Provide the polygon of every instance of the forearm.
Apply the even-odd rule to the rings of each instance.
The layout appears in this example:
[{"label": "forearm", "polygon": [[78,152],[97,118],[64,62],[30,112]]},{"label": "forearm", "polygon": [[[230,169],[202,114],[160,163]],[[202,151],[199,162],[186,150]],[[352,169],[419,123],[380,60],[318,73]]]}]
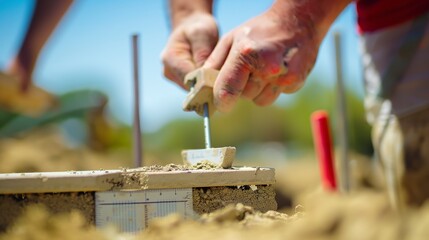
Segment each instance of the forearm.
[{"label": "forearm", "polygon": [[299,25],[294,27],[303,27],[315,33],[315,40],[320,42],[323,39],[330,27],[337,17],[352,0],[276,0],[270,10],[273,11],[283,18],[295,18]]},{"label": "forearm", "polygon": [[73,1],[71,0],[58,0],[54,1],[46,0],[37,0],[36,3],[34,12],[29,29],[23,42],[20,54],[27,55],[24,57],[31,61],[35,61],[39,53],[45,44]]},{"label": "forearm", "polygon": [[187,17],[193,14],[194,13],[200,12],[207,13],[212,13],[212,8],[213,0],[170,0],[170,5],[171,25],[173,29],[178,25]]}]

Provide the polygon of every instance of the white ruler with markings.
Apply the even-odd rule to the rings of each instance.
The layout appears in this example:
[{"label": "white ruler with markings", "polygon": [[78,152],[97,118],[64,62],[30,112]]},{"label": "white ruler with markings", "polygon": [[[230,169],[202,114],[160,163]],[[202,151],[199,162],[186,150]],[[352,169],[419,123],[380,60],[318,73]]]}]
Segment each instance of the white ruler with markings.
[{"label": "white ruler with markings", "polygon": [[145,229],[148,225],[150,220],[168,215],[174,213],[178,213],[187,218],[193,217],[192,188],[180,188],[176,189],[155,189],[147,190],[125,191],[108,191],[95,193],[95,222],[97,227],[103,227],[109,225],[115,225],[120,231],[133,233]]}]

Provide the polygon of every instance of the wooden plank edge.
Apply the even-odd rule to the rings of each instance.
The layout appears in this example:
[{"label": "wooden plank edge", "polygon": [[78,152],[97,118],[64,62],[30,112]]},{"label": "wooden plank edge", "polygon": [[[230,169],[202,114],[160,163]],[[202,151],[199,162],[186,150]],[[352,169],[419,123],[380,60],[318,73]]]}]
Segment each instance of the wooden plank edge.
[{"label": "wooden plank edge", "polygon": [[275,170],[272,168],[248,168],[223,169],[209,170],[189,170],[165,172],[144,172],[137,169],[117,170],[79,171],[55,172],[25,173],[0,174],[0,194],[46,193],[55,192],[86,192],[97,191],[120,190],[157,189],[175,188],[227,186],[256,185],[269,185],[275,183]]}]

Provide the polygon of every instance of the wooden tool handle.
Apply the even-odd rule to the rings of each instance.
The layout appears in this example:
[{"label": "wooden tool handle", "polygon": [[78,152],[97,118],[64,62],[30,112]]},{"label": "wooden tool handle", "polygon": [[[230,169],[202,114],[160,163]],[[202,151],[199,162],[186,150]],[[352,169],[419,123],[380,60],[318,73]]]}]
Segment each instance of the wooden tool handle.
[{"label": "wooden tool handle", "polygon": [[215,107],[213,103],[213,86],[219,72],[218,70],[212,69],[199,68],[191,72],[186,75],[184,81],[185,85],[189,87],[190,91],[185,100],[183,104],[183,111],[194,111],[203,117],[203,107],[204,103],[208,103],[209,109],[209,117],[215,112]]}]

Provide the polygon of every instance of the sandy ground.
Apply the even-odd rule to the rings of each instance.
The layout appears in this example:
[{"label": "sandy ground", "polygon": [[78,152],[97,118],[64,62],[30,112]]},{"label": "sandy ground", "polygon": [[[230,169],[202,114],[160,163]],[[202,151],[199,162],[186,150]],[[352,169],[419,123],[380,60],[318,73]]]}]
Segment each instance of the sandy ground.
[{"label": "sandy ground", "polygon": [[130,162],[126,160],[130,157],[122,152],[114,152],[106,153],[93,151],[87,148],[74,148],[70,146],[57,128],[53,127],[48,127],[17,138],[0,139],[0,173],[17,172],[29,172],[58,171],[100,169],[111,169],[129,166]]},{"label": "sandy ground", "polygon": [[319,193],[308,195],[292,216],[275,212],[260,213],[240,204],[228,207],[195,220],[184,220],[179,216],[173,215],[155,220],[150,224],[149,228],[135,236],[119,233],[112,228],[98,229],[86,225],[83,217],[75,212],[65,214],[51,215],[42,207],[31,207],[8,232],[0,236],[0,239],[104,239],[204,239],[333,239],[357,239],[361,240],[370,239],[427,239],[429,232],[429,206],[427,205],[418,210],[412,210],[405,214],[399,215],[391,210],[389,205],[383,194],[367,192],[361,192],[347,196],[333,194]]},{"label": "sandy ground", "polygon": [[[88,225],[83,214],[76,211],[57,213],[48,212],[42,205],[30,205],[11,228],[0,235],[0,239],[32,239],[36,240],[49,239],[181,239],[247,239],[357,239],[426,239],[429,234],[429,203],[418,209],[413,209],[401,214],[392,211],[384,192],[373,186],[377,185],[368,180],[368,165],[360,166],[358,171],[354,171],[354,184],[356,190],[349,194],[328,193],[319,189],[317,164],[312,161],[296,161],[276,170],[277,182],[276,187],[279,206],[284,207],[291,206],[278,211],[260,212],[242,204],[232,205],[194,219],[186,220],[177,215],[172,215],[152,221],[148,229],[136,235],[118,233],[114,228],[98,229]],[[120,161],[100,161],[104,156],[86,149],[71,149],[64,145],[59,135],[51,131],[49,135],[45,133],[43,138],[31,136],[18,140],[0,141],[0,172],[72,170],[111,168],[124,166]],[[361,165],[358,160],[354,165]],[[24,148],[27,155],[22,153]]]}]

